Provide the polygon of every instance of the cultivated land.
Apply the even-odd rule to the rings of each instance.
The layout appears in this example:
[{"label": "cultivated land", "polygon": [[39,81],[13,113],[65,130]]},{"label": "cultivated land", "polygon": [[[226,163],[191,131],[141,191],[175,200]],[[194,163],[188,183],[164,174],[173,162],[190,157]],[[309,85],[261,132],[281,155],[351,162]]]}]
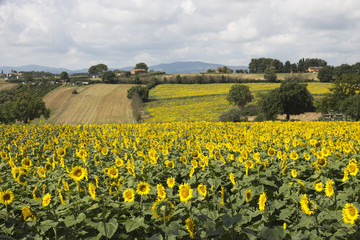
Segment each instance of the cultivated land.
[{"label": "cultivated land", "polygon": [[1,82],[0,80],[0,91],[3,90],[10,89],[16,86],[18,85],[14,83],[9,83]]},{"label": "cultivated land", "polygon": [[[93,85],[78,87],[69,87],[65,86],[57,88],[46,96],[43,99],[47,107],[51,109],[51,117],[44,122],[58,124],[62,123],[75,124],[112,123],[135,123],[132,113],[131,100],[127,99],[127,90],[133,85],[127,85],[95,84]],[[71,94],[76,89],[79,94]]]},{"label": "cultivated land", "polygon": [[[226,99],[226,97],[233,83],[227,83],[223,84],[165,84],[157,86],[150,91],[150,99],[153,100],[146,104],[146,110],[150,116],[150,118],[144,120],[147,122],[161,122],[184,121],[217,121],[220,114],[232,107]],[[254,96],[253,105],[257,102],[259,93],[280,87],[280,83],[246,83],[244,85],[250,86],[250,90]],[[324,96],[324,94],[329,93],[329,88],[333,87],[331,83],[309,82],[307,87],[311,94],[316,98]],[[291,119],[295,119],[307,121],[310,120],[316,120],[322,115],[319,113],[308,113],[303,115],[291,116]],[[279,115],[277,119],[285,119],[284,116]],[[249,117],[250,122],[255,117]]]}]

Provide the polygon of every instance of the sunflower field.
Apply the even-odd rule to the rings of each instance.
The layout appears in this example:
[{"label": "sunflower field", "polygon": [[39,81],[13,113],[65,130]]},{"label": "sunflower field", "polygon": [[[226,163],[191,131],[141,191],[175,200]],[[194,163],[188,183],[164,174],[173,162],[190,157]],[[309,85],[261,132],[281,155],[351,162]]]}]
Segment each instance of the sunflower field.
[{"label": "sunflower field", "polygon": [[188,122],[96,125],[0,125],[0,238],[29,239],[232,239],[360,239],[359,217],[360,203],[359,167],[360,155],[360,124],[353,122],[277,122],[242,123]]}]

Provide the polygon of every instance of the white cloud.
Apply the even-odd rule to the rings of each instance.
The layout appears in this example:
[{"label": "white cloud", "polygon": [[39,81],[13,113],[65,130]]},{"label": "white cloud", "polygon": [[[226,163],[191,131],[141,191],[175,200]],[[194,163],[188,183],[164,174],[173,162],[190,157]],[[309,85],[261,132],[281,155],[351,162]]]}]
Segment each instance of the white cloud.
[{"label": "white cloud", "polygon": [[233,65],[247,65],[252,57],[269,57],[296,62],[303,57],[322,57],[334,66],[343,63],[351,64],[360,61],[360,0],[244,0],[240,1],[234,0],[215,1],[211,0],[151,0],[116,0],[64,0],[60,1],[46,0],[0,0],[0,50],[1,54],[0,65],[13,65],[38,64],[50,66],[66,67],[71,69],[86,68],[95,62],[104,62],[112,67],[132,66],[141,60],[149,65],[175,61],[198,60]]}]

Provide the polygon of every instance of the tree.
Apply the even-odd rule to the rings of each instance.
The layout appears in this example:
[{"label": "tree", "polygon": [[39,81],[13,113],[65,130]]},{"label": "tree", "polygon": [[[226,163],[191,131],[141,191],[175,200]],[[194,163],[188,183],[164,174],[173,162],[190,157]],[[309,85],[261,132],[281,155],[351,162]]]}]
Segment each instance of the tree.
[{"label": "tree", "polygon": [[94,65],[89,68],[88,70],[89,74],[96,76],[103,72],[108,70],[108,69],[107,65],[101,63],[101,64]]},{"label": "tree", "polygon": [[265,70],[264,79],[270,82],[276,82],[277,78],[276,72],[276,68],[273,66],[270,67]]},{"label": "tree", "polygon": [[348,116],[352,118],[353,120],[358,121],[360,120],[360,95],[358,92],[358,94],[350,96],[344,99],[340,104],[340,111],[345,114],[346,118]]},{"label": "tree", "polygon": [[330,66],[326,66],[324,67],[319,70],[317,78],[318,78],[320,82],[329,82],[333,81],[334,67]]},{"label": "tree", "polygon": [[286,114],[286,120],[290,120],[290,115],[297,115],[303,113],[307,111],[313,111],[314,109],[313,102],[313,98],[310,93],[307,89],[307,85],[303,83],[300,83],[296,81],[283,81],[277,93],[279,100],[279,109],[281,114]]},{"label": "tree", "polygon": [[115,80],[116,76],[114,72],[112,71],[107,71],[103,73],[101,77],[102,77],[102,80],[106,83],[112,83],[116,82]]},{"label": "tree", "polygon": [[231,104],[235,104],[236,105],[241,109],[243,109],[246,104],[251,101],[252,101],[253,97],[248,86],[240,84],[234,84],[229,91],[227,98],[227,99]]},{"label": "tree", "polygon": [[148,67],[145,63],[141,62],[139,63],[137,63],[135,67],[135,69],[146,69],[144,70],[148,71]]},{"label": "tree", "polygon": [[277,115],[280,111],[280,97],[279,99],[280,93],[280,88],[276,88],[265,93],[260,94],[260,99],[258,103],[260,106],[264,115],[266,120],[275,120]]},{"label": "tree", "polygon": [[61,71],[60,78],[61,80],[68,81],[69,80],[69,76],[67,72],[63,71],[62,73]]},{"label": "tree", "polygon": [[284,72],[286,73],[290,73],[291,71],[291,65],[290,61],[286,61],[284,67]]},{"label": "tree", "polygon": [[7,101],[1,105],[0,111],[2,116],[2,121],[6,123],[11,123],[17,120],[21,122],[28,123],[32,121],[33,119],[38,118],[43,115],[46,119],[50,117],[50,110],[46,108],[45,104],[40,96],[36,94],[33,94],[28,91],[17,95],[11,100]]}]

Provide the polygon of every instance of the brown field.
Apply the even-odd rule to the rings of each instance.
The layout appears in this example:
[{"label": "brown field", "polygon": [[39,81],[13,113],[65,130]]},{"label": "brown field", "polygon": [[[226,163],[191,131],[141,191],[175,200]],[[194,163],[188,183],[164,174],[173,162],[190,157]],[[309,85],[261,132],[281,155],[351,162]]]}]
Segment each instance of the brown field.
[{"label": "brown field", "polygon": [[0,80],[0,91],[3,90],[10,89],[16,86],[18,85],[15,83],[9,83],[1,82]]},{"label": "brown field", "polygon": [[[322,117],[322,114],[317,112],[309,112],[305,113],[297,115],[290,115],[290,120],[310,121],[315,121]],[[280,120],[284,120],[286,119],[286,115],[285,114],[277,115],[277,119]],[[250,122],[254,120],[256,116],[251,116],[248,118]]]},{"label": "brown field", "polygon": [[[61,124],[65,123],[69,124],[118,123],[135,123],[132,112],[131,104],[131,100],[127,99],[127,90],[133,85],[121,85],[99,84],[79,87],[70,87],[66,86],[60,87],[51,92],[43,98],[46,105],[46,107],[51,109],[51,117],[44,123]],[[71,94],[76,89],[79,94]]]}]

